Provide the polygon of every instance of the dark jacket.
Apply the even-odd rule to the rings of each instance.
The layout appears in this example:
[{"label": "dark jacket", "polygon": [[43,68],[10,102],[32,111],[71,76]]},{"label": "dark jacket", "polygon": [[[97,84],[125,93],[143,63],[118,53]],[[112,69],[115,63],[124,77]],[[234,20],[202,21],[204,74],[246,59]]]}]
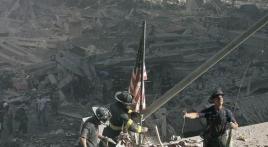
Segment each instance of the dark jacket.
[{"label": "dark jacket", "polygon": [[138,125],[131,119],[130,114],[131,111],[127,109],[125,105],[124,105],[119,102],[115,102],[117,103],[113,103],[110,107],[110,111],[112,115],[112,119],[111,117],[109,126],[104,129],[103,134],[103,135],[113,139],[114,140],[116,140],[116,138],[120,133],[122,131],[130,131],[138,133],[140,133],[144,130],[143,129],[140,125]]}]

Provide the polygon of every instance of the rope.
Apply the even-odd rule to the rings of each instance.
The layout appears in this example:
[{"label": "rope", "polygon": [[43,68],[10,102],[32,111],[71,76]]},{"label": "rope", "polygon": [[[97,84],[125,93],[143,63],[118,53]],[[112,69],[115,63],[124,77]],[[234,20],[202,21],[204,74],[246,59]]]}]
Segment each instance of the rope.
[{"label": "rope", "polygon": [[241,91],[241,89],[243,85],[246,75],[250,66],[251,62],[250,61],[247,65],[242,77],[239,87],[237,95],[235,101],[233,111],[234,114],[236,110],[236,107],[238,104],[237,105],[238,101]]},{"label": "rope", "polygon": [[[235,99],[234,107],[233,110],[233,114],[235,113],[237,104],[239,102],[237,102],[239,98],[241,91],[241,89],[242,87],[247,73],[250,65],[251,63],[250,61],[247,65],[242,77],[239,87],[237,95]],[[227,141],[227,147],[230,147],[231,145],[232,131],[232,127],[229,131]]]},{"label": "rope", "polygon": [[184,131],[185,125],[185,120],[186,120],[184,116],[183,118],[183,123],[181,131],[181,139],[184,135]]}]

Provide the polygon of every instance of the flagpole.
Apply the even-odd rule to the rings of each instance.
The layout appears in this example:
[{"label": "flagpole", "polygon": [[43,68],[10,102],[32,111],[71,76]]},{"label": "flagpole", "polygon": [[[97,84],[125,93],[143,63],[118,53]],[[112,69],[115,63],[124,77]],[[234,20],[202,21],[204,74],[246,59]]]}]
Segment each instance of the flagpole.
[{"label": "flagpole", "polygon": [[[143,108],[143,100],[145,97],[145,92],[143,92],[144,88],[144,70],[145,62],[144,64],[145,60],[145,55],[146,39],[146,22],[144,19],[143,24],[143,38],[141,39],[143,39],[142,43],[143,41],[142,52],[142,60],[141,67],[142,65],[141,72],[141,88],[140,92],[141,92],[140,104],[139,108],[140,112],[140,114]],[[141,146],[142,142],[142,136],[140,132],[139,134],[139,147]],[[140,120],[140,124],[142,127],[143,114],[141,114]]]}]

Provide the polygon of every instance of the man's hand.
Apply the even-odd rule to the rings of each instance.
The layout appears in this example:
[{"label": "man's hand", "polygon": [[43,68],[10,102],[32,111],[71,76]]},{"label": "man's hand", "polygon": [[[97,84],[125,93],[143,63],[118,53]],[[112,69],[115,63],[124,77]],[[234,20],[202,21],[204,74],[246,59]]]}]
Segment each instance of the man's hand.
[{"label": "man's hand", "polygon": [[87,147],[87,142],[86,138],[82,137],[80,137],[80,141],[83,147]]},{"label": "man's hand", "polygon": [[148,132],[148,127],[143,127],[142,129],[142,133],[144,133]]},{"label": "man's hand", "polygon": [[232,129],[237,129],[238,128],[238,124],[235,122],[230,122],[230,125]]},{"label": "man's hand", "polygon": [[106,136],[102,136],[101,139],[106,142],[112,143],[112,144],[116,145],[116,142],[112,139]]},{"label": "man's hand", "polygon": [[195,119],[200,117],[200,114],[196,112],[187,113],[186,111],[182,112],[184,113],[183,117],[186,118]]},{"label": "man's hand", "polygon": [[191,118],[192,117],[191,113],[187,113],[186,111],[183,111],[183,117],[186,118]]}]

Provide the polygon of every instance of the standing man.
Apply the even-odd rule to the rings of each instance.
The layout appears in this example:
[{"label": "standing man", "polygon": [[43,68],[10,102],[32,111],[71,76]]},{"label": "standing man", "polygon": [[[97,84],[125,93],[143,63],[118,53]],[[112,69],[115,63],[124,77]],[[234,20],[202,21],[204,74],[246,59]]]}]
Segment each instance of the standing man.
[{"label": "standing man", "polygon": [[46,97],[44,93],[43,95],[42,95],[38,97],[36,106],[37,110],[37,116],[38,122],[41,127],[47,127],[48,125],[48,103],[50,100],[47,95]]},{"label": "standing man", "polygon": [[9,108],[7,114],[7,124],[6,122],[7,126],[7,127],[9,135],[12,135],[14,127],[13,124],[14,126],[14,120],[13,122],[15,111],[15,106],[13,104],[9,104]]},{"label": "standing man", "polygon": [[[148,129],[147,127],[143,127],[135,123],[131,118],[132,111],[131,108],[133,105],[133,99],[131,95],[126,91],[122,91],[124,92],[118,91],[120,92],[116,92],[115,96],[116,102],[110,105],[110,109],[112,116],[112,117],[110,120],[109,126],[104,129],[103,134],[104,135],[113,139],[115,141],[122,131],[126,132],[127,131],[131,131],[137,133],[144,133],[148,131]],[[116,145],[109,144],[109,147],[113,147]]]},{"label": "standing man", "polygon": [[28,131],[28,116],[26,111],[27,107],[25,104],[22,104],[17,110],[15,115],[15,119],[18,124],[18,130],[17,130],[19,134],[19,135],[23,135],[27,133]]},{"label": "standing man", "polygon": [[205,117],[207,122],[207,127],[203,135],[204,139],[204,147],[226,147],[227,145],[227,135],[226,131],[228,127],[229,126],[234,129],[238,128],[238,124],[235,119],[231,111],[223,106],[223,98],[224,94],[222,90],[219,87],[218,89],[214,91],[209,100],[209,102],[215,104],[210,107],[205,109],[200,112],[193,112],[189,113],[185,112],[184,117],[192,119],[200,118]]},{"label": "standing man", "polygon": [[172,78],[170,72],[166,72],[166,75],[161,78],[161,94],[163,94],[169,90],[172,86]]},{"label": "standing man", "polygon": [[1,101],[0,104],[0,137],[1,139],[1,134],[4,128],[4,119],[6,114],[8,110],[9,105],[8,104],[7,102],[3,101]]},{"label": "standing man", "polygon": [[92,107],[92,110],[94,114],[93,116],[88,118],[82,125],[81,132],[80,130],[79,146],[77,147],[97,147],[98,145],[98,138],[103,140],[110,141],[112,141],[108,138],[103,136],[99,133],[99,125],[104,124],[111,118],[111,114],[107,108],[103,107]]},{"label": "standing man", "polygon": [[51,106],[52,112],[56,115],[58,115],[58,111],[60,103],[60,99],[59,96],[58,91],[52,91],[50,95],[51,102]]}]

